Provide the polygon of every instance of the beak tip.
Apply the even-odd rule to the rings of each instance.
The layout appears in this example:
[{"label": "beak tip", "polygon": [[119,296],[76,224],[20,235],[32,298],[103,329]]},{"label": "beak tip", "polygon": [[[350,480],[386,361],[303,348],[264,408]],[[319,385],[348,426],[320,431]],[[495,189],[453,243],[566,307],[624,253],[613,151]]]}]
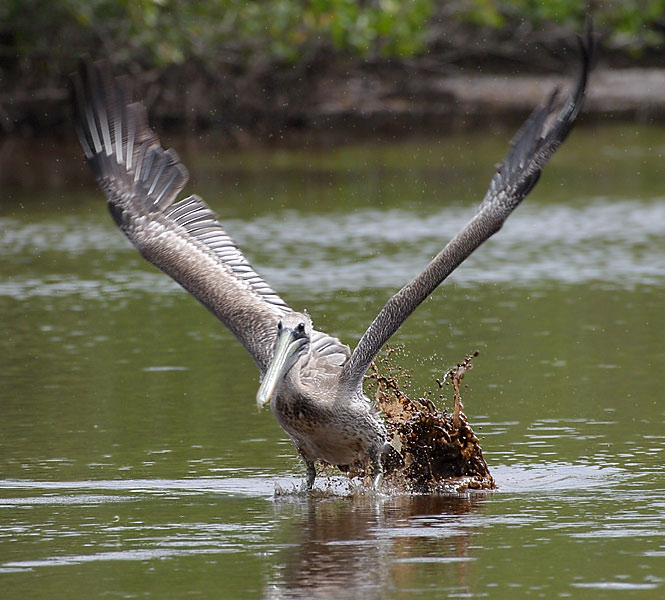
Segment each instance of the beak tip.
[{"label": "beak tip", "polygon": [[265,398],[262,394],[258,394],[256,399],[256,403],[257,409],[260,412],[265,406],[270,404],[270,396],[266,397]]}]

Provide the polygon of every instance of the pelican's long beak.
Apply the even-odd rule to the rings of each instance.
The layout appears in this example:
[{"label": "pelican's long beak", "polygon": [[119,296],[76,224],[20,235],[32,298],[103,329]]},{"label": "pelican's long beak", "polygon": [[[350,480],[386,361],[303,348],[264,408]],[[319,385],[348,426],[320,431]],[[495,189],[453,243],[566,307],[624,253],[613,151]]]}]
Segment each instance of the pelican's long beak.
[{"label": "pelican's long beak", "polygon": [[275,346],[274,354],[273,358],[263,379],[256,397],[257,407],[260,411],[265,405],[269,404],[274,391],[278,383],[286,374],[293,365],[297,356],[298,350],[302,347],[306,340],[301,337],[296,337],[291,329],[285,328],[279,332]]}]

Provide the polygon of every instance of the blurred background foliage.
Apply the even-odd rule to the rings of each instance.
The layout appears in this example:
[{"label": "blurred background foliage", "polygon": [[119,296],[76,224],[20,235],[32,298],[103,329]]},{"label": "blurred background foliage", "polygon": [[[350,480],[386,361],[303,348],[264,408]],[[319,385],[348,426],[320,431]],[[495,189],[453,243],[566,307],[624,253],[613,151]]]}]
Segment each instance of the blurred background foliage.
[{"label": "blurred background foliage", "polygon": [[[624,66],[663,64],[660,50],[665,32],[665,0],[548,0],[207,0],[0,0],[0,131],[26,133],[61,126],[66,120],[66,79],[82,54],[108,58],[124,73],[130,73],[148,104],[160,104],[152,114],[163,122],[185,122],[190,126],[234,123],[251,130],[258,122],[277,130],[300,123],[317,84],[331,73],[348,74],[362,69],[380,70],[391,79],[416,78],[417,67],[441,74],[447,67],[524,72],[561,71],[560,59],[578,61],[572,40],[582,29],[585,16],[590,13],[602,37],[603,59]],[[406,70],[388,73],[396,65]]]},{"label": "blurred background foliage", "polygon": [[5,0],[0,6],[1,52],[4,59],[19,58],[53,62],[75,58],[83,51],[95,50],[118,62],[138,61],[147,67],[161,67],[195,58],[206,61],[268,59],[295,63],[314,45],[325,44],[342,52],[383,55],[407,55],[422,50],[427,32],[427,23],[434,13],[435,3],[431,0],[381,0],[368,2],[349,0],[210,0],[203,2],[180,0]]},{"label": "blurred background foliage", "polygon": [[578,32],[587,12],[593,14],[597,26],[605,30],[608,45],[635,53],[662,43],[665,26],[665,0],[615,0],[584,3],[576,0],[265,0],[258,1],[230,0],[189,1],[184,0],[4,0],[0,4],[0,59],[5,67],[28,61],[47,74],[70,66],[83,51],[103,54],[118,63],[135,63],[144,68],[160,68],[194,59],[210,63],[261,60],[295,63],[306,58],[312,48],[324,46],[336,52],[373,57],[406,56],[426,51],[437,24],[441,27],[470,26],[509,33],[519,27],[539,28],[551,22]]}]

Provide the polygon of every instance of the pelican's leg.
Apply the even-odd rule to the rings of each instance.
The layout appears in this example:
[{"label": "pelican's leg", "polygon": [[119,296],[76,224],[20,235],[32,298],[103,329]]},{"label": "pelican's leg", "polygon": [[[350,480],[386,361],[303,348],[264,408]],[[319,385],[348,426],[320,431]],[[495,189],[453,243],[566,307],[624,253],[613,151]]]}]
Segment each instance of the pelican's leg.
[{"label": "pelican's leg", "polygon": [[380,458],[382,454],[378,453],[372,460],[373,466],[373,477],[372,490],[378,490],[382,482],[383,476],[383,470]]},{"label": "pelican's leg", "polygon": [[316,470],[314,462],[304,457],[303,458],[305,462],[307,471],[306,482],[306,489],[311,491],[316,477]]}]

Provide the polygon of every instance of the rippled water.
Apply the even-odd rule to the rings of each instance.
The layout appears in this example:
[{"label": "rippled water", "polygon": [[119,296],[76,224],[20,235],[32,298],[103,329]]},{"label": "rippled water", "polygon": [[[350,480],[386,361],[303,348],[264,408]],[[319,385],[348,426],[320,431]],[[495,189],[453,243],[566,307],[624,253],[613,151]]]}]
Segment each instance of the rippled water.
[{"label": "rippled water", "polygon": [[[62,171],[75,155],[39,167],[52,186],[7,183],[0,210],[0,310],[3,315],[0,348],[0,587],[3,598],[178,597],[244,598],[661,597],[665,590],[665,406],[662,401],[664,366],[665,208],[662,172],[665,132],[652,126],[576,130],[523,207],[409,319],[395,340],[407,346],[403,364],[413,370],[413,393],[430,387],[443,370],[477,347],[481,353],[466,380],[465,405],[499,486],[496,492],[441,496],[371,493],[340,476],[321,477],[312,496],[300,492],[304,470],[292,446],[268,412],[257,414],[253,403],[259,377],[249,357],[212,317],[164,276],[144,263],[115,229],[95,188],[77,170]],[[209,201],[261,274],[297,309],[309,308],[316,325],[352,344],[394,290],[415,274],[472,213],[510,134],[479,136],[309,152],[285,151],[222,154],[207,142],[181,151],[194,174],[193,188]]]},{"label": "rippled water", "polygon": [[[525,204],[505,226],[503,235],[498,236],[452,277],[456,283],[468,286],[483,283],[507,283],[527,286],[549,280],[565,284],[636,285],[665,285],[665,267],[661,259],[665,250],[661,227],[665,221],[665,196],[642,200],[609,201],[592,197],[575,206]],[[473,206],[449,206],[427,215],[396,209],[380,211],[375,208],[365,208],[349,214],[313,215],[291,210],[259,217],[250,221],[225,220],[225,224],[242,246],[249,249],[260,248],[262,254],[280,255],[280,264],[260,269],[275,287],[315,288],[320,293],[332,293],[339,290],[357,292],[370,287],[393,288],[410,279],[441,247],[441,240],[450,239],[469,219]],[[58,223],[22,226],[20,220],[6,219],[3,224],[7,230],[2,240],[4,252],[36,254],[51,252],[75,255],[86,252],[120,252],[127,246],[122,236],[109,236],[109,224],[96,218],[81,231],[81,220],[74,217]],[[160,274],[150,271],[137,278],[128,278],[126,272],[108,271],[107,281],[85,281],[74,275],[45,282],[28,274],[0,283],[0,293],[21,298],[31,295],[68,294],[120,294],[160,286],[160,291],[179,290]],[[526,246],[529,255],[521,254]],[[524,260],[515,261],[516,254]]]}]

